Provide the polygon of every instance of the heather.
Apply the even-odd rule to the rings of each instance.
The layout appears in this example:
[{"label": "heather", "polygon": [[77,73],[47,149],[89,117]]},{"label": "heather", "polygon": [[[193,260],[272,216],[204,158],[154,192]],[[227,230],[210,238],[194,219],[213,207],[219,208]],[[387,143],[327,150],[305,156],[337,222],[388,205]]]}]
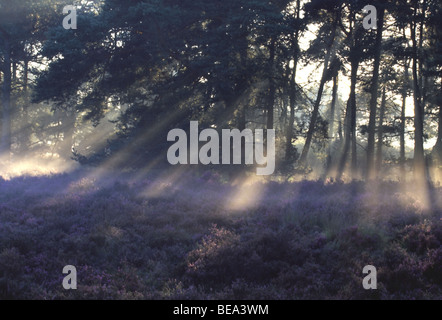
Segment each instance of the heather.
[{"label": "heather", "polygon": [[[172,173],[150,173],[143,176],[129,173],[118,175],[114,173],[96,174],[81,172],[42,176],[22,176],[0,181],[0,299],[442,299],[442,204],[442,188],[432,187],[429,191],[430,206],[417,196],[412,184],[405,188],[398,182],[356,182],[261,180],[246,176],[231,178],[215,172],[190,172],[186,170]],[[379,289],[367,291],[362,288],[363,267],[369,264],[377,267]],[[78,290],[64,290],[62,269],[65,265],[75,265],[78,271]]]}]

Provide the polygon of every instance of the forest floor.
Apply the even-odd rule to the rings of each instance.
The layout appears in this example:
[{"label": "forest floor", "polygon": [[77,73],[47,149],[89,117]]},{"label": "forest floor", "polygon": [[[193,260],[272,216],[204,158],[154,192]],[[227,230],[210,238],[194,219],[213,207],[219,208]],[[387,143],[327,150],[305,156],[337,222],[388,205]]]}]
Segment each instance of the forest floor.
[{"label": "forest floor", "polygon": [[[208,172],[197,175],[182,172],[165,175],[157,174],[138,179],[81,174],[77,173],[30,177],[16,177],[9,180],[0,179],[0,299],[296,299],[442,299],[442,188],[433,188],[423,197],[411,186],[405,188],[397,182],[363,183],[325,183],[320,181],[266,182],[243,178],[232,182],[215,173]],[[77,267],[78,290],[65,290],[62,285],[65,275],[61,272],[66,264]],[[362,285],[365,265],[374,265],[377,270],[377,290],[365,290]]]}]

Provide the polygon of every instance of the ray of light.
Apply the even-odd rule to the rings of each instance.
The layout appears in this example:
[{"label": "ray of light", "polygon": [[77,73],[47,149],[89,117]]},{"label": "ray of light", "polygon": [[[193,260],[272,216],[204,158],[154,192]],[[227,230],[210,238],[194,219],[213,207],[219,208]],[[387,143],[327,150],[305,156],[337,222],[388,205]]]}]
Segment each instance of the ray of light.
[{"label": "ray of light", "polygon": [[265,182],[264,178],[253,175],[248,176],[250,177],[243,177],[234,179],[232,183],[233,190],[226,199],[225,208],[230,211],[234,211],[245,210],[257,207],[260,204],[264,190]]}]

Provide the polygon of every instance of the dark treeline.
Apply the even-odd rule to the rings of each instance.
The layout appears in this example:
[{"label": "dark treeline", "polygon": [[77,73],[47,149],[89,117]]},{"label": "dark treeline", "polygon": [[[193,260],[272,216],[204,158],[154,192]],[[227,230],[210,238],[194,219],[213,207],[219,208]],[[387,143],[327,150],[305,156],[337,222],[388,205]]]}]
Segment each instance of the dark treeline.
[{"label": "dark treeline", "polygon": [[[394,166],[397,177],[412,171],[419,178],[438,179],[442,162],[442,55],[440,42],[442,17],[440,0],[361,1],[357,0],[266,1],[262,0],[183,0],[81,1],[77,3],[77,30],[63,29],[63,8],[69,1],[16,1],[0,0],[1,120],[1,151],[4,156],[18,157],[29,154],[72,157],[83,163],[101,163],[108,160],[115,166],[138,166],[164,161],[167,148],[167,132],[174,128],[188,129],[190,120],[198,120],[201,128],[276,129],[278,170],[285,173],[307,173],[316,168],[322,177],[379,179]],[[367,30],[363,26],[365,5],[374,5],[377,10],[377,29]],[[309,77],[308,67],[315,67],[315,76]]]}]

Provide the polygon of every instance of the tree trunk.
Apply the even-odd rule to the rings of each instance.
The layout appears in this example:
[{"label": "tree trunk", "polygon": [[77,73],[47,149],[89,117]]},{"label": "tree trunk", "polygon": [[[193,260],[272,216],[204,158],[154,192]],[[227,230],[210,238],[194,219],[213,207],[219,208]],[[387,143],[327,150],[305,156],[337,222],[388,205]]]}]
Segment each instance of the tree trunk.
[{"label": "tree trunk", "polygon": [[334,126],[336,115],[336,105],[338,85],[338,74],[336,74],[333,78],[332,99],[330,108],[329,123],[329,141],[328,145],[327,156],[325,165],[325,169],[323,178],[325,179],[326,177],[330,175],[330,173],[332,166],[332,145],[335,139],[334,140],[335,130],[335,124]]},{"label": "tree trunk", "polygon": [[370,180],[375,177],[374,162],[374,152],[375,140],[377,103],[379,87],[379,72],[381,59],[382,43],[382,39],[384,19],[384,7],[379,11],[378,22],[378,28],[376,36],[376,40],[374,49],[375,53],[372,82],[371,89],[370,109],[368,129],[367,159],[366,178]]},{"label": "tree trunk", "polygon": [[336,109],[337,94],[338,88],[338,75],[336,74],[333,78],[332,100],[331,103],[330,111],[329,126],[329,136],[331,139],[334,138],[335,131],[335,127]]},{"label": "tree trunk", "polygon": [[343,134],[342,117],[342,109],[339,113],[338,126],[338,138],[341,142],[343,139]]},{"label": "tree trunk", "polygon": [[426,172],[425,166],[424,145],[423,133],[424,115],[424,111],[422,107],[421,89],[419,85],[418,66],[418,49],[416,37],[416,21],[412,21],[410,25],[411,32],[412,48],[412,62],[413,84],[414,108],[415,115],[414,119],[415,133],[414,165],[414,174],[415,178],[420,180],[425,178]]},{"label": "tree trunk", "polygon": [[5,156],[8,160],[10,156],[11,146],[11,84],[11,49],[10,44],[8,39],[3,39],[4,47],[4,51],[3,72],[4,76],[3,83],[3,94],[2,127],[2,133],[0,145],[0,152],[1,156]]},{"label": "tree trunk", "polygon": [[382,99],[380,107],[379,124],[377,134],[377,144],[376,165],[376,178],[378,177],[379,171],[380,173],[382,169],[383,155],[383,124],[385,115],[386,105],[386,89],[384,85],[382,96]]},{"label": "tree trunk", "polygon": [[300,157],[299,164],[301,166],[305,165],[307,158],[311,145],[312,140],[316,125],[317,119],[319,115],[319,108],[321,101],[324,88],[326,81],[329,63],[331,60],[334,50],[333,46],[335,41],[336,36],[336,32],[338,20],[338,16],[335,16],[334,21],[332,28],[332,33],[329,41],[327,50],[324,61],[324,65],[319,87],[317,95],[313,109],[312,116],[310,122],[305,144]]},{"label": "tree trunk", "polygon": [[63,135],[63,139],[60,145],[59,151],[60,155],[66,159],[69,159],[72,155],[72,150],[74,142],[74,138],[76,118],[75,109],[71,107],[66,109],[60,110],[60,114],[59,117],[62,123],[61,128],[61,134]]},{"label": "tree trunk", "polygon": [[336,175],[336,179],[339,180],[341,179],[344,171],[347,160],[350,147],[351,137],[351,124],[350,126],[351,119],[351,98],[349,98],[346,105],[346,112],[344,120],[344,127],[343,125],[344,137],[343,135],[344,144],[338,166],[337,174]]},{"label": "tree trunk", "polygon": [[295,116],[296,96],[296,89],[294,81],[294,74],[296,73],[296,69],[294,69],[292,74],[293,74],[291,82],[290,103],[290,112],[286,135],[286,151],[285,155],[286,161],[287,161],[291,160],[292,152],[292,144],[294,125]]},{"label": "tree trunk", "polygon": [[352,155],[352,159],[351,170],[352,178],[354,178],[357,172],[357,156],[356,133],[356,91],[357,75],[359,64],[359,59],[356,58],[352,64],[351,79],[351,92],[352,92],[350,96],[351,100],[351,133]]},{"label": "tree trunk", "polygon": [[[422,53],[423,43],[424,39],[425,19],[425,14],[427,6],[427,0],[423,0],[422,5],[422,9],[419,26],[419,32],[418,51],[418,71],[417,69],[419,87],[420,89],[421,105],[423,110],[425,110],[426,100],[426,86],[427,82],[424,80],[427,78],[424,74],[424,65],[427,60],[420,56]],[[417,26],[417,21],[416,24]]]},{"label": "tree trunk", "polygon": [[406,59],[404,69],[404,83],[402,91],[402,100],[401,113],[400,136],[400,167],[401,177],[405,177],[406,172],[405,169],[405,130],[406,122],[405,124],[406,118],[405,116],[406,112],[406,106],[407,94],[409,82],[409,73],[408,66],[409,68],[409,63]]},{"label": "tree trunk", "polygon": [[29,150],[28,149],[31,133],[31,126],[29,122],[28,106],[29,102],[28,89],[29,63],[26,57],[24,62],[23,81],[23,94],[24,100],[22,106],[22,137],[20,145],[21,145],[21,152],[25,152]]},{"label": "tree trunk", "polygon": [[269,71],[269,83],[267,109],[267,129],[273,129],[274,125],[274,111],[275,93],[274,74],[275,52],[275,46],[276,42],[275,39],[272,39],[270,44],[269,51],[270,56],[269,57],[269,61],[268,65]]},{"label": "tree trunk", "polygon": [[[333,78],[332,100],[331,102],[330,109],[328,134],[329,136],[329,141],[327,151],[327,158],[325,162],[325,168],[323,178],[327,178],[330,174],[332,167],[333,162],[332,159],[332,147],[335,140],[335,129],[336,109],[336,101],[338,98],[338,73]],[[341,121],[339,118],[339,131],[341,126]]]},{"label": "tree trunk", "polygon": [[[296,76],[298,63],[299,49],[299,29],[297,29],[295,36],[293,40],[294,58],[294,63],[290,81],[290,112],[286,135],[286,148],[285,157],[287,162],[292,160],[292,144],[294,125],[295,116],[296,96]],[[298,20],[300,17],[300,13],[301,7],[300,0],[297,0],[296,9],[296,16]]]},{"label": "tree trunk", "polygon": [[12,86],[14,86],[14,88],[17,84],[17,65],[16,61],[12,61],[11,64],[12,62]]},{"label": "tree trunk", "polygon": [[351,34],[353,38],[352,42],[352,46],[350,54],[351,60],[351,81],[350,94],[347,103],[344,130],[344,146],[339,164],[336,179],[341,180],[344,171],[348,156],[351,147],[352,151],[351,174],[354,179],[357,169],[356,130],[356,89],[357,77],[360,59],[357,46],[356,35]]},{"label": "tree trunk", "polygon": [[439,163],[442,163],[442,104],[440,104],[439,107],[438,127],[438,134],[437,141],[434,147],[435,154],[437,159]]}]

